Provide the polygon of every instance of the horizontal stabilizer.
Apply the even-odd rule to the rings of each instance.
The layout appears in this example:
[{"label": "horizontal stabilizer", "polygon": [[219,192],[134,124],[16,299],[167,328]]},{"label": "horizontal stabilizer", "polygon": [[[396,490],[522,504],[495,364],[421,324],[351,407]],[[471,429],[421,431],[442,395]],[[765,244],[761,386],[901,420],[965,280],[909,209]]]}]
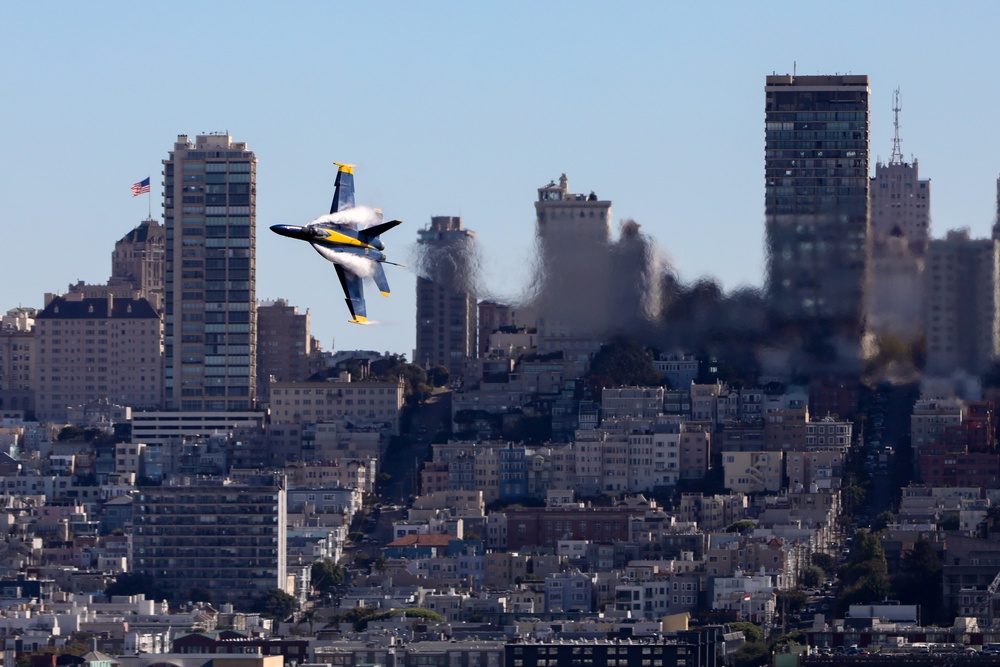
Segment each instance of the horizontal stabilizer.
[{"label": "horizontal stabilizer", "polygon": [[369,238],[374,238],[379,236],[383,233],[403,223],[399,220],[393,220],[386,222],[369,227],[360,232]]},{"label": "horizontal stabilizer", "polygon": [[374,264],[372,277],[383,296],[389,296],[390,290],[385,273],[380,263],[376,262]]}]

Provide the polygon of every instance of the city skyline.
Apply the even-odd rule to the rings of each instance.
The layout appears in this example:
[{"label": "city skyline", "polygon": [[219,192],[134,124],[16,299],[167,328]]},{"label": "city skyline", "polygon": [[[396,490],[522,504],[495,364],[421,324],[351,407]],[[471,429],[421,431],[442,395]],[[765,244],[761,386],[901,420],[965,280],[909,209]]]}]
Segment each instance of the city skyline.
[{"label": "city skyline", "polygon": [[[873,161],[888,159],[892,148],[892,90],[900,87],[903,159],[919,158],[922,174],[934,181],[932,235],[940,239],[949,229],[969,226],[974,237],[988,236],[994,217],[998,138],[986,131],[985,110],[995,108],[995,92],[982,85],[977,65],[995,62],[999,47],[980,31],[1000,17],[1000,10],[986,3],[966,4],[964,13],[929,4],[838,5],[837,14],[783,2],[755,8],[723,3],[719,12],[649,4],[626,7],[505,5],[505,9],[393,5],[389,13],[356,6],[337,11],[339,30],[330,28],[333,9],[311,2],[292,12],[236,11],[235,3],[198,8],[190,25],[176,28],[187,4],[85,13],[74,7],[11,6],[3,9],[5,63],[1,81],[12,94],[5,115],[12,130],[4,167],[0,242],[7,252],[0,308],[42,307],[44,292],[64,292],[70,283],[103,281],[114,242],[148,214],[162,222],[160,159],[176,136],[228,131],[258,156],[258,225],[305,223],[327,206],[333,185],[333,160],[356,162],[363,175],[357,198],[405,221],[390,249],[401,260],[413,255],[418,231],[438,215],[461,216],[478,237],[490,296],[515,297],[531,278],[522,261],[534,248],[534,200],[537,189],[567,173],[572,192],[594,192],[614,205],[613,235],[621,219],[634,218],[674,262],[684,282],[711,275],[730,290],[744,283],[761,288],[764,259],[764,80],[768,74],[867,74],[871,79],[871,149]],[[293,249],[260,235],[256,295],[310,310],[315,334],[325,348],[386,350],[413,355],[416,277],[401,271],[391,299],[377,301],[376,327],[347,327],[330,266],[300,262]],[[166,92],[178,74],[215,57],[223,66],[217,75],[200,74],[177,93]],[[86,166],[70,176],[57,165],[89,144]],[[150,202],[126,193],[126,187],[150,175]],[[824,34],[797,29],[824,20]],[[71,233],[48,234],[67,224]]]}]

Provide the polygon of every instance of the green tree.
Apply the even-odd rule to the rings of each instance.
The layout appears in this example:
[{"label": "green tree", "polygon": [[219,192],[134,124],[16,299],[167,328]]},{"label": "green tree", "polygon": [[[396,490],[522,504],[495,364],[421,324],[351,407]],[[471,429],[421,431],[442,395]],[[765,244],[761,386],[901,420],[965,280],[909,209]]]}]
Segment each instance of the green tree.
[{"label": "green tree", "polygon": [[655,369],[653,363],[653,355],[632,339],[622,336],[618,336],[602,346],[593,358],[588,378],[590,385],[596,389],[623,386],[652,386],[662,384],[664,376]]},{"label": "green tree", "polygon": [[22,652],[18,656],[15,663],[15,667],[29,667],[32,663],[32,656],[50,655],[61,656],[65,655],[74,656],[81,656],[91,650],[91,640],[95,635],[90,632],[77,632],[69,636],[65,644],[61,646],[51,646],[41,647],[33,653]]},{"label": "green tree", "polygon": [[836,602],[836,610],[840,613],[844,613],[852,605],[877,603],[887,598],[892,591],[888,580],[884,575],[868,574],[853,584],[843,588]]},{"label": "green tree", "polygon": [[787,634],[777,638],[774,642],[774,647],[779,647],[792,644],[799,644],[803,645],[809,642],[806,634],[800,630],[795,630]]},{"label": "green tree", "polygon": [[293,614],[298,605],[296,599],[291,595],[279,589],[274,588],[267,591],[256,599],[252,607],[253,610],[263,615],[276,620],[284,620]]},{"label": "green tree", "polygon": [[428,381],[427,372],[419,366],[407,363],[404,355],[394,355],[387,365],[375,375],[375,379],[386,381],[393,381],[402,376],[404,380],[404,399],[407,405],[412,407],[421,403],[431,396],[432,388]]},{"label": "green tree", "polygon": [[744,644],[738,648],[733,657],[733,667],[761,667],[770,663],[770,651],[767,645],[761,641],[749,642]]},{"label": "green tree", "polygon": [[345,574],[342,567],[334,562],[330,559],[326,559],[322,561],[314,563],[311,567],[311,582],[314,589],[322,593],[327,593],[334,589],[343,583],[345,579]]},{"label": "green tree", "polygon": [[853,583],[866,574],[880,572],[884,575],[887,570],[884,550],[877,535],[867,530],[857,530],[853,539],[851,557],[849,561],[841,569],[841,578],[848,584]]},{"label": "green tree", "polygon": [[913,548],[904,553],[899,565],[899,570],[891,584],[896,596],[902,603],[919,605],[923,615],[924,623],[943,620],[938,611],[942,610],[943,590],[943,567],[930,541],[921,536],[914,544]]},{"label": "green tree", "polygon": [[430,384],[434,387],[442,387],[447,385],[450,380],[450,371],[444,365],[437,365],[429,370],[427,373],[427,377]]},{"label": "green tree", "polygon": [[883,511],[874,518],[871,523],[871,530],[875,532],[880,532],[886,529],[891,522],[895,521],[895,515],[890,511]]},{"label": "green tree", "polygon": [[375,558],[372,563],[371,566],[374,570],[380,573],[384,573],[387,568],[388,560],[384,554],[381,554]]},{"label": "green tree", "polygon": [[816,566],[821,568],[826,575],[831,575],[836,571],[837,561],[833,555],[820,552],[816,552],[811,555],[811,563]]},{"label": "green tree", "polygon": [[803,591],[788,589],[790,590],[778,590],[776,593],[776,608],[783,613],[794,614],[799,612],[806,604],[808,597]]},{"label": "green tree", "polygon": [[747,519],[743,519],[735,522],[726,528],[726,532],[731,533],[742,533],[754,527],[755,525],[754,521]]},{"label": "green tree", "polygon": [[308,609],[301,614],[297,620],[295,625],[296,627],[303,623],[308,623],[310,635],[314,635],[314,630],[315,622],[319,619],[318,612],[314,609]]},{"label": "green tree", "polygon": [[852,479],[852,483],[844,487],[841,492],[842,501],[846,515],[852,515],[865,504],[867,497],[867,490],[861,485],[857,483]]},{"label": "green tree", "polygon": [[731,631],[742,631],[747,642],[759,642],[763,641],[763,633],[760,627],[753,623],[742,621],[737,622],[731,622],[729,625]]},{"label": "green tree", "polygon": [[152,576],[135,573],[124,573],[116,576],[115,581],[109,584],[105,590],[105,595],[110,598],[112,596],[127,596],[144,594],[147,600],[161,600],[165,597]]},{"label": "green tree", "polygon": [[83,428],[74,426],[66,426],[61,429],[57,437],[58,441],[62,442],[74,440],[84,440],[85,432]]},{"label": "green tree", "polygon": [[824,573],[822,569],[814,565],[804,567],[800,575],[800,580],[803,586],[810,588],[815,588],[821,584],[824,578]]},{"label": "green tree", "polygon": [[548,415],[528,415],[522,414],[507,428],[503,429],[503,436],[506,441],[525,443],[531,445],[539,445],[551,440],[552,434],[552,418]]},{"label": "green tree", "polygon": [[363,616],[355,622],[355,629],[360,632],[365,630],[370,622],[390,619],[397,616],[403,616],[410,618],[431,622],[442,622],[445,618],[436,612],[422,608],[396,608],[380,612],[376,611]]},{"label": "green tree", "polygon": [[851,558],[840,570],[840,578],[843,584],[835,604],[835,613],[843,614],[851,604],[869,604],[886,598],[891,591],[887,575],[887,567],[884,551],[877,535],[867,530],[858,530],[854,536]]}]

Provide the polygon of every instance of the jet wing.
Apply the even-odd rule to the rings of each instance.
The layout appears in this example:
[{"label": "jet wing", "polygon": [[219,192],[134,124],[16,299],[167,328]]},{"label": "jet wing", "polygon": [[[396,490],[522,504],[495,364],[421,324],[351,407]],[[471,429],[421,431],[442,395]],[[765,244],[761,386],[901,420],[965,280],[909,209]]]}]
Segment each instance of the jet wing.
[{"label": "jet wing", "polygon": [[338,163],[334,163],[339,167],[335,182],[335,189],[330,211],[331,214],[339,211],[355,207],[355,197],[353,173],[354,167],[353,165]]},{"label": "jet wing", "polygon": [[349,323],[363,324],[367,322],[365,303],[362,278],[339,264],[334,263],[334,266],[346,297],[345,300],[352,317]]}]

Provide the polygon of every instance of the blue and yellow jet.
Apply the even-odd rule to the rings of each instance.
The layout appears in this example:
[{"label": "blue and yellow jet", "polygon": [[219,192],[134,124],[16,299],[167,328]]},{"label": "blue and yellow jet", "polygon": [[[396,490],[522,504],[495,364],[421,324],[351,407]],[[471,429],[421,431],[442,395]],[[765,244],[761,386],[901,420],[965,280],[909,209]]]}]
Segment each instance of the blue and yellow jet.
[{"label": "blue and yellow jet", "polygon": [[280,235],[307,241],[325,258],[333,263],[344,291],[351,316],[350,323],[363,324],[368,323],[363,288],[363,278],[371,276],[383,296],[389,296],[390,290],[381,263],[402,265],[387,261],[380,235],[400,224],[399,219],[383,223],[381,210],[354,205],[354,165],[334,163],[339,168],[336,178],[334,195],[329,214],[319,217],[305,226],[275,225],[270,229]]}]

